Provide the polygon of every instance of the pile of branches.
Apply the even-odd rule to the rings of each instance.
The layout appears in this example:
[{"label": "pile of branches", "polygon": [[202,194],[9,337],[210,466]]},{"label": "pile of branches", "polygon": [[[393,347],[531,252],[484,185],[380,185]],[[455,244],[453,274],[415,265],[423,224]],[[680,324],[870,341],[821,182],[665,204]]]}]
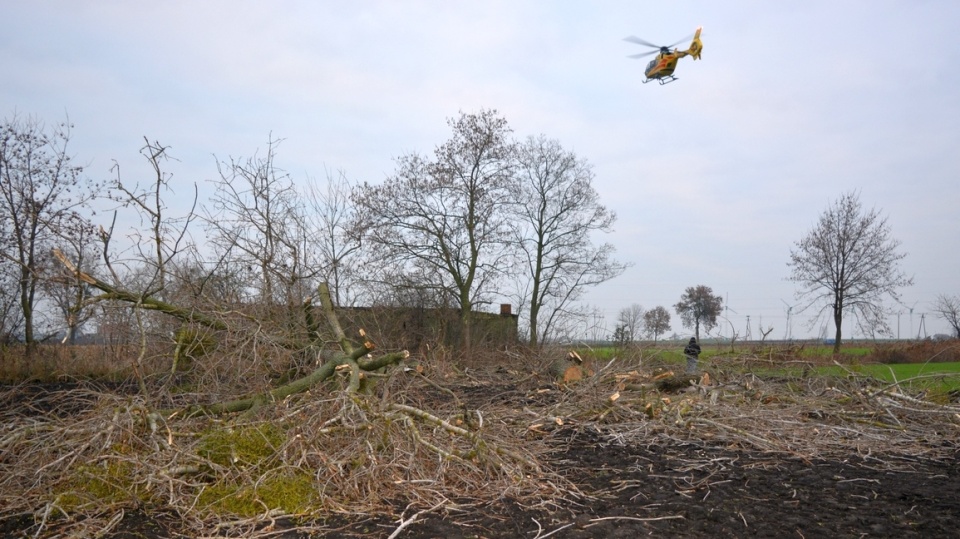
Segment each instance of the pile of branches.
[{"label": "pile of branches", "polygon": [[[330,516],[397,517],[397,507],[406,507],[413,516],[396,521],[399,530],[426,512],[452,512],[506,498],[532,506],[552,499],[578,497],[575,487],[539,464],[545,445],[532,443],[496,417],[465,407],[453,392],[430,379],[406,351],[377,354],[375,344],[361,332],[359,344],[344,336],[324,284],[317,292],[329,330],[322,335],[310,301],[303,302],[309,338],[296,354],[315,359],[310,371],[268,387],[257,381],[252,392],[226,397],[203,392],[172,394],[177,384],[166,381],[157,389],[140,376],[137,390],[126,393],[77,387],[48,398],[30,398],[31,386],[7,387],[0,395],[0,530],[18,526],[35,537],[104,535],[116,528],[130,511],[175,516],[178,533],[241,537],[271,536],[274,522],[283,518],[285,529],[323,531]],[[99,297],[162,313],[213,335],[240,334],[221,318],[128,292],[76,269],[61,254],[61,259],[80,279],[103,292]],[[248,341],[259,347],[278,342],[272,335],[254,334]],[[193,344],[178,341],[174,358]],[[217,353],[241,355],[248,352],[237,348]],[[425,392],[447,398],[423,400]]]},{"label": "pile of branches", "polygon": [[[428,411],[418,405],[425,390],[436,392],[434,383],[399,369],[383,378],[374,393],[349,392],[350,376],[345,371],[318,387],[241,415],[159,414],[139,398],[78,388],[56,395],[56,402],[30,409],[5,406],[0,434],[0,520],[28,520],[33,536],[104,534],[119,523],[125,512],[141,508],[153,513],[176,514],[181,532],[255,538],[272,521],[286,517],[289,526],[320,532],[325,519],[333,515],[395,516],[396,508],[453,512],[505,498],[532,505],[560,497],[577,497],[576,490],[539,464],[546,447],[526,439],[496,417],[465,410],[453,400]],[[2,403],[23,402],[26,386],[8,388],[0,397]]]},{"label": "pile of branches", "polygon": [[795,376],[762,377],[742,370],[725,371],[722,365],[738,363],[739,358],[717,358],[709,371],[695,375],[677,374],[668,368],[646,369],[608,368],[580,388],[581,393],[554,406],[546,416],[560,418],[568,427],[599,433],[609,444],[652,446],[710,445],[738,450],[763,452],[775,457],[813,459],[845,459],[855,455],[882,460],[886,468],[908,467],[917,462],[953,462],[960,451],[960,404],[949,401],[950,395],[928,394],[909,390],[912,380],[889,383],[847,370],[845,376],[823,377],[810,375],[808,370]]}]

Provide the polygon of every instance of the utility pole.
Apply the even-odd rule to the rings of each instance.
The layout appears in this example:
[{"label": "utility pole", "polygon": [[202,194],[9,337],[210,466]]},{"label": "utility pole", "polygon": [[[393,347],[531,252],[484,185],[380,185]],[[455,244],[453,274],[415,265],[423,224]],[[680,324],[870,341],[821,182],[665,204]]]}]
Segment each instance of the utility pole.
[{"label": "utility pole", "polygon": [[[913,316],[914,308],[917,302],[915,302],[914,305],[909,307],[910,321],[910,333],[912,336],[913,330]],[[918,334],[919,336],[919,331]]]},{"label": "utility pole", "polygon": [[786,301],[781,299],[786,307],[786,328],[784,340],[792,340],[792,311],[795,305],[789,305]]}]

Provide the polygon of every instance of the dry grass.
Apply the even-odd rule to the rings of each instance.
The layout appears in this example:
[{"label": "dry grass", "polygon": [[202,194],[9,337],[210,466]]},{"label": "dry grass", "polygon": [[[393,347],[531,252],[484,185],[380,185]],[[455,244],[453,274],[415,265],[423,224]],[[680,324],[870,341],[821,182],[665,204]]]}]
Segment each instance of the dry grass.
[{"label": "dry grass", "polygon": [[[127,345],[94,345],[68,346],[50,344],[38,346],[33,356],[27,358],[23,345],[0,346],[0,383],[15,383],[26,380],[44,382],[73,379],[121,380],[132,375],[130,358],[136,356],[135,346]],[[154,359],[147,367],[151,373],[162,369],[160,362]]]}]

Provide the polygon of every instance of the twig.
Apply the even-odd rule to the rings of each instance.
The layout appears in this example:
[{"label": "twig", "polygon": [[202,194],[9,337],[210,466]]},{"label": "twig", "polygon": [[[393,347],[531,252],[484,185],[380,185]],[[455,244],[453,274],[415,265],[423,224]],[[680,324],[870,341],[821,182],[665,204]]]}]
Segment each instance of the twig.
[{"label": "twig", "polygon": [[414,523],[422,514],[431,512],[437,509],[446,503],[446,498],[436,504],[431,508],[422,510],[416,513],[406,520],[401,519],[399,526],[388,536],[388,539],[394,539],[407,527]]},{"label": "twig", "polygon": [[562,526],[552,531],[542,535],[541,536],[542,528],[537,520],[533,519],[538,526],[538,534],[532,539],[544,539],[576,524],[576,522],[572,522]]},{"label": "twig", "polygon": [[639,521],[643,522],[668,520],[679,519],[684,519],[684,515],[667,515],[669,516],[657,517],[639,517],[621,516],[601,517],[590,519],[590,522],[594,523],[603,521],[614,520],[620,520]]},{"label": "twig", "polygon": [[691,421],[703,423],[736,433],[746,438],[755,444],[767,449],[775,449],[777,448],[775,444],[765,439],[747,432],[743,430],[714,421],[706,418],[698,417]]}]

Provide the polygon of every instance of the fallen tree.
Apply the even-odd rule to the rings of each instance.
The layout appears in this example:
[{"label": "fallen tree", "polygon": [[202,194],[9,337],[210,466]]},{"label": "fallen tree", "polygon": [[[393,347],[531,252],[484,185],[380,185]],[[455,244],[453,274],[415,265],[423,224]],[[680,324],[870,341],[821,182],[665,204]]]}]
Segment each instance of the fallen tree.
[{"label": "fallen tree", "polygon": [[[3,479],[3,491],[24,493],[10,502],[21,513],[35,515],[38,538],[58,520],[56,533],[106,530],[111,523],[100,516],[147,504],[162,506],[194,522],[194,529],[251,537],[264,523],[283,516],[304,518],[337,513],[381,515],[400,499],[423,512],[455,509],[466,500],[489,501],[507,497],[532,503],[555,497],[575,498],[579,495],[566,480],[543,469],[539,463],[546,446],[526,440],[524,431],[513,429],[504,421],[489,421],[479,410],[469,410],[449,391],[415,366],[403,365],[410,354],[404,350],[376,355],[377,347],[361,329],[358,343],[344,335],[325,284],[301,304],[306,334],[297,341],[259,332],[252,341],[278,343],[313,361],[312,371],[272,387],[202,402],[207,393],[201,390],[188,394],[195,401],[172,406],[183,394],[90,395],[83,416],[13,422],[0,441],[0,449],[19,460],[23,473],[10,468]],[[230,344],[242,342],[230,336],[248,334],[251,326],[234,326],[247,318],[228,319],[126,290],[77,269],[61,252],[57,258],[80,279],[102,292],[90,301],[124,302],[136,309],[150,310],[206,330]],[[217,357],[244,355],[243,349],[217,346]],[[83,527],[64,528],[64,521]]]},{"label": "fallen tree", "polygon": [[[325,354],[319,347],[321,341],[312,307],[312,298],[307,298],[303,303],[306,320],[310,335],[306,345],[318,359],[318,367],[307,375],[266,392],[226,402],[191,406],[183,410],[164,410],[164,415],[189,417],[197,415],[203,415],[241,412],[267,402],[274,402],[304,391],[330,378],[338,369],[347,368],[350,373],[350,383],[347,390],[352,392],[358,390],[364,372],[376,371],[398,363],[410,355],[406,350],[381,356],[377,358],[367,357],[376,348],[361,329],[362,344],[356,348],[345,334],[335,313],[327,283],[320,283],[317,291],[323,314],[340,348],[337,352]],[[60,250],[56,249],[53,254],[80,280],[103,292],[90,301],[118,301],[133,304],[138,308],[157,311],[186,323],[196,324],[214,330],[228,332],[231,328],[222,320],[154,298],[119,288],[78,269]],[[174,353],[178,353],[184,343],[179,341]]]}]

